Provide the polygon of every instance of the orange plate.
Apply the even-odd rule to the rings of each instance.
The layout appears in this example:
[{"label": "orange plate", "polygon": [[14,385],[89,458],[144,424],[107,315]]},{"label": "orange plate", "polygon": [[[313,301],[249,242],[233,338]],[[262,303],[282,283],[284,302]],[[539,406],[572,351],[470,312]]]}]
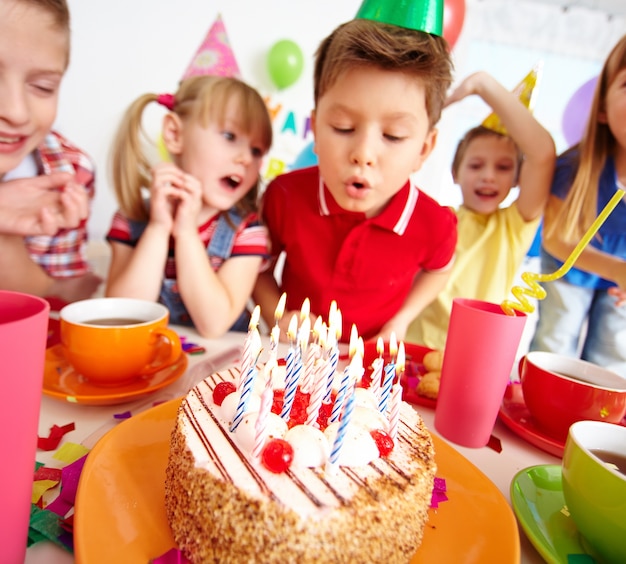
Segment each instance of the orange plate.
[{"label": "orange plate", "polygon": [[[74,523],[74,544],[77,563],[92,564],[119,562],[144,564],[168,551],[174,544],[166,518],[164,506],[164,484],[170,437],[180,399],[176,399],[143,412],[120,424],[101,439],[88,456],[79,482]],[[512,509],[496,486],[481,472],[459,453],[441,439],[434,437],[438,475],[446,480],[448,500],[440,504],[438,510],[431,509],[422,544],[412,560],[414,564],[440,562],[520,562],[520,550],[518,528]]]},{"label": "orange plate", "polygon": [[[65,357],[61,345],[55,345],[46,350],[43,385],[43,394],[70,402],[91,405],[112,405],[125,403],[139,399],[174,382],[185,372],[188,363],[187,356],[183,351],[174,363],[152,374],[140,377],[126,384],[109,387],[98,386],[86,380],[72,369]],[[163,344],[164,349],[168,345]]]}]

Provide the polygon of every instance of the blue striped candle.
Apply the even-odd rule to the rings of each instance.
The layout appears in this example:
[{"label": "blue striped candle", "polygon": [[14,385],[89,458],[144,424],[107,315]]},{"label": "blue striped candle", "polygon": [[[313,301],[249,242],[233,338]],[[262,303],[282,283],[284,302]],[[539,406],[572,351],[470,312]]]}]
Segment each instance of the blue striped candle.
[{"label": "blue striped candle", "polygon": [[379,411],[383,414],[387,413],[386,412],[388,403],[391,390],[395,376],[395,364],[393,361],[384,366],[385,378],[381,390],[381,394],[378,406]]},{"label": "blue striped candle", "polygon": [[355,388],[352,387],[346,402],[336,435],[328,462],[332,468],[337,464],[342,447],[345,441],[348,426],[351,418],[355,403]]},{"label": "blue striped candle", "polygon": [[291,371],[289,368],[289,355],[287,359],[287,368],[283,406],[280,414],[281,418],[288,422],[298,386],[299,381],[303,371],[302,354],[295,348],[291,357]]},{"label": "blue striped candle", "polygon": [[256,361],[255,361],[246,374],[242,384],[240,397],[232,423],[230,427],[230,432],[234,432],[240,423],[244,416],[248,401],[252,393],[255,379],[257,374]]}]

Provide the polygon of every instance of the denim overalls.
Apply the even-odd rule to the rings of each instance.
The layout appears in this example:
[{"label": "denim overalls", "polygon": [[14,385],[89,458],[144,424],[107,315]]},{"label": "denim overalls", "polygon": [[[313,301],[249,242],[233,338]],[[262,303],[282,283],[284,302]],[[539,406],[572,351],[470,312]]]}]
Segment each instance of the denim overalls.
[{"label": "denim overalls", "polygon": [[[216,228],[209,242],[207,249],[208,256],[220,257],[225,260],[230,257],[235,240],[236,231],[243,219],[236,211],[231,209],[227,213],[231,223],[227,219],[224,213],[219,215]],[[170,324],[192,326],[193,324],[179,293],[176,279],[164,279],[162,283],[158,301],[163,304],[170,310]],[[247,331],[250,318],[250,313],[245,309],[231,327],[230,331]],[[129,220],[131,239],[137,241],[147,226],[146,222]]]}]

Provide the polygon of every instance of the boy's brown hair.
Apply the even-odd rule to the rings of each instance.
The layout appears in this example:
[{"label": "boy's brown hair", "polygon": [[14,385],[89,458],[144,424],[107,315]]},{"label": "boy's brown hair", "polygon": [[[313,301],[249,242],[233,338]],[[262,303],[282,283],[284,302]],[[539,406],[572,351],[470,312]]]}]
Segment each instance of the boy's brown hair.
[{"label": "boy's brown hair", "polygon": [[400,72],[422,80],[425,86],[426,108],[431,129],[439,121],[447,91],[452,81],[452,72],[453,66],[448,49],[448,43],[441,37],[414,30],[364,19],[356,19],[339,26],[327,37],[322,41],[316,53],[314,76],[314,97],[316,105],[321,97],[335,82],[340,74],[354,67],[373,67],[385,70]]},{"label": "boy's brown hair", "polygon": [[507,139],[511,141],[516,150],[516,154],[517,158],[516,163],[517,169],[515,181],[517,181],[523,157],[522,152],[512,138],[508,136],[488,128],[482,125],[479,125],[467,131],[458,144],[455,152],[451,168],[452,174],[456,178],[462,160],[470,144],[476,139],[483,137],[493,137],[497,139]]}]

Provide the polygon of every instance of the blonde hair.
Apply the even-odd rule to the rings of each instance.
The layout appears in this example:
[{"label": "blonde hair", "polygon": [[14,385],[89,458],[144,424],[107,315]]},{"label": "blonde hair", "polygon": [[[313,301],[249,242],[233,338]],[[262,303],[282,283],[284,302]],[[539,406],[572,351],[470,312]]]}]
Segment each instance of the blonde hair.
[{"label": "blonde hair", "polygon": [[[238,111],[242,122],[247,127],[246,134],[259,138],[266,153],[272,142],[272,127],[270,117],[265,103],[257,91],[238,79],[226,77],[199,76],[183,80],[174,96],[171,111],[177,114],[182,121],[195,120],[203,126],[211,122],[222,123],[227,105],[234,100],[238,105]],[[112,176],[115,192],[120,209],[124,215],[133,220],[148,221],[149,213],[144,204],[141,190],[151,185],[151,163],[144,150],[146,142],[154,144],[148,137],[142,125],[143,113],[148,104],[158,101],[158,94],[148,93],[137,98],[126,111],[115,137],[111,159]],[[236,206],[244,214],[257,209],[259,181]]]},{"label": "blonde hair", "polygon": [[[588,119],[583,136],[578,146],[578,166],[570,189],[561,208],[548,229],[548,236],[558,228],[567,242],[575,242],[581,238],[597,216],[599,179],[605,164],[607,157],[614,154],[617,142],[610,130],[609,124],[599,122],[600,115],[606,111],[606,93],[619,72],[626,67],[626,34],[618,42],[607,57],[597,82]],[[565,152],[564,157],[575,158],[573,148]]]},{"label": "blonde hair", "polygon": [[40,9],[48,14],[52,17],[54,24],[58,29],[58,30],[67,34],[68,47],[67,51],[66,68],[69,63],[70,49],[70,14],[68,5],[66,0],[17,0],[17,2],[25,5],[29,5]]},{"label": "blonde hair", "polygon": [[314,76],[314,97],[316,105],[320,98],[336,81],[339,75],[352,68],[361,67],[372,67],[390,71],[399,72],[423,81],[425,87],[426,109],[431,129],[439,121],[446,94],[452,80],[452,64],[446,39],[423,32],[363,19],[355,19],[337,27],[332,33],[321,42],[316,53]]}]

